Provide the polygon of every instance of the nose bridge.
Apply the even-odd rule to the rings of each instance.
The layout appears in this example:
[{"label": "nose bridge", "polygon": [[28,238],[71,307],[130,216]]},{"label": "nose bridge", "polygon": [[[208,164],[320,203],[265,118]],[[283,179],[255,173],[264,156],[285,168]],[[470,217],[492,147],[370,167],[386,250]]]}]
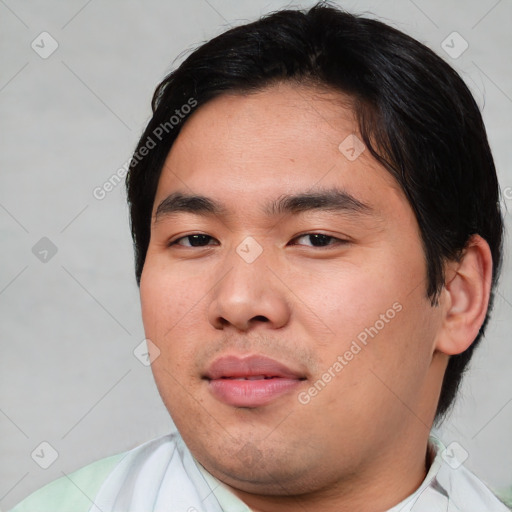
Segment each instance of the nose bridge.
[{"label": "nose bridge", "polygon": [[289,315],[289,308],[285,291],[272,272],[271,249],[264,249],[253,237],[246,237],[226,259],[226,272],[223,277],[214,288],[209,314],[210,322],[218,329],[230,324],[240,329],[247,329],[256,322],[265,322],[279,327],[285,324]]},{"label": "nose bridge", "polygon": [[236,246],[232,249],[226,257],[227,266],[231,269],[229,278],[233,287],[244,289],[244,283],[251,284],[251,289],[256,293],[259,288],[258,284],[263,284],[263,281],[267,279],[266,275],[269,271],[269,266],[272,266],[272,247],[264,243],[261,237],[258,242],[253,236],[247,236]]}]

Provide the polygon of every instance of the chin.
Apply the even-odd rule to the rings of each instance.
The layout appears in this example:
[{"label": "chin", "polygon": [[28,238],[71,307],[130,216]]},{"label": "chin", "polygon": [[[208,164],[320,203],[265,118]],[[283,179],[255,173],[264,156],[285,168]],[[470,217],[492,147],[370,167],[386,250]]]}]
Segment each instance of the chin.
[{"label": "chin", "polygon": [[[274,443],[264,442],[258,446],[252,443],[250,435],[244,440],[232,438],[225,431],[215,439],[210,437],[197,440],[197,429],[188,440],[186,435],[181,434],[193,455],[213,476],[235,489],[254,494],[282,495],[310,493],[317,490],[314,482],[319,480],[323,484],[328,475],[320,476],[323,467],[321,457],[304,449],[302,444],[302,450],[286,445],[281,438]],[[311,480],[311,474],[315,474],[314,481]]]}]

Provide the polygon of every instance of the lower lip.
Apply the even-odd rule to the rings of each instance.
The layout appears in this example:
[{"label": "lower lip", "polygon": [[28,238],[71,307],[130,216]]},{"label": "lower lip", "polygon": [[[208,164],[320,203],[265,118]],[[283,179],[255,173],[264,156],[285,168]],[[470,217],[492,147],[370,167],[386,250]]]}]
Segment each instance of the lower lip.
[{"label": "lower lip", "polygon": [[217,379],[209,381],[209,388],[213,395],[220,401],[232,406],[239,407],[256,407],[266,405],[281,396],[293,390],[300,385],[301,381],[296,379],[282,378],[274,378],[270,379],[250,380],[222,379]]}]

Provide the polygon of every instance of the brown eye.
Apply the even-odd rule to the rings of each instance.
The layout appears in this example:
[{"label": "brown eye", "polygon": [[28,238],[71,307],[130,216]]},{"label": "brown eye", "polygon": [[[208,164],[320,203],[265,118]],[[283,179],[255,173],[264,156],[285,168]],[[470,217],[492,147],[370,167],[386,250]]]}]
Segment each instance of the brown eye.
[{"label": "brown eye", "polygon": [[[345,241],[335,237],[329,235],[318,233],[309,233],[301,235],[295,239],[298,245],[304,245],[314,247],[326,247],[340,244],[341,243],[345,243]],[[306,243],[299,243],[297,242],[302,239],[306,240]]]},{"label": "brown eye", "polygon": [[174,241],[169,244],[170,246],[175,245],[186,247],[202,247],[207,246],[212,244],[210,242],[214,240],[211,236],[204,234],[192,234],[180,238]]}]

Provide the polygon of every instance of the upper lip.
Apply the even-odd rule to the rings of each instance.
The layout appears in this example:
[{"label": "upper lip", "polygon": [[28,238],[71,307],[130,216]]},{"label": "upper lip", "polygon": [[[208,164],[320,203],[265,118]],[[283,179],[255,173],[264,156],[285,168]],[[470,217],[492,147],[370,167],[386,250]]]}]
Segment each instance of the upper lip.
[{"label": "upper lip", "polygon": [[302,380],[306,377],[299,372],[288,367],[284,364],[265,356],[259,355],[247,355],[243,356],[231,355],[225,355],[214,360],[209,366],[203,378],[211,380],[223,378],[239,378],[257,376],[285,378]]}]

